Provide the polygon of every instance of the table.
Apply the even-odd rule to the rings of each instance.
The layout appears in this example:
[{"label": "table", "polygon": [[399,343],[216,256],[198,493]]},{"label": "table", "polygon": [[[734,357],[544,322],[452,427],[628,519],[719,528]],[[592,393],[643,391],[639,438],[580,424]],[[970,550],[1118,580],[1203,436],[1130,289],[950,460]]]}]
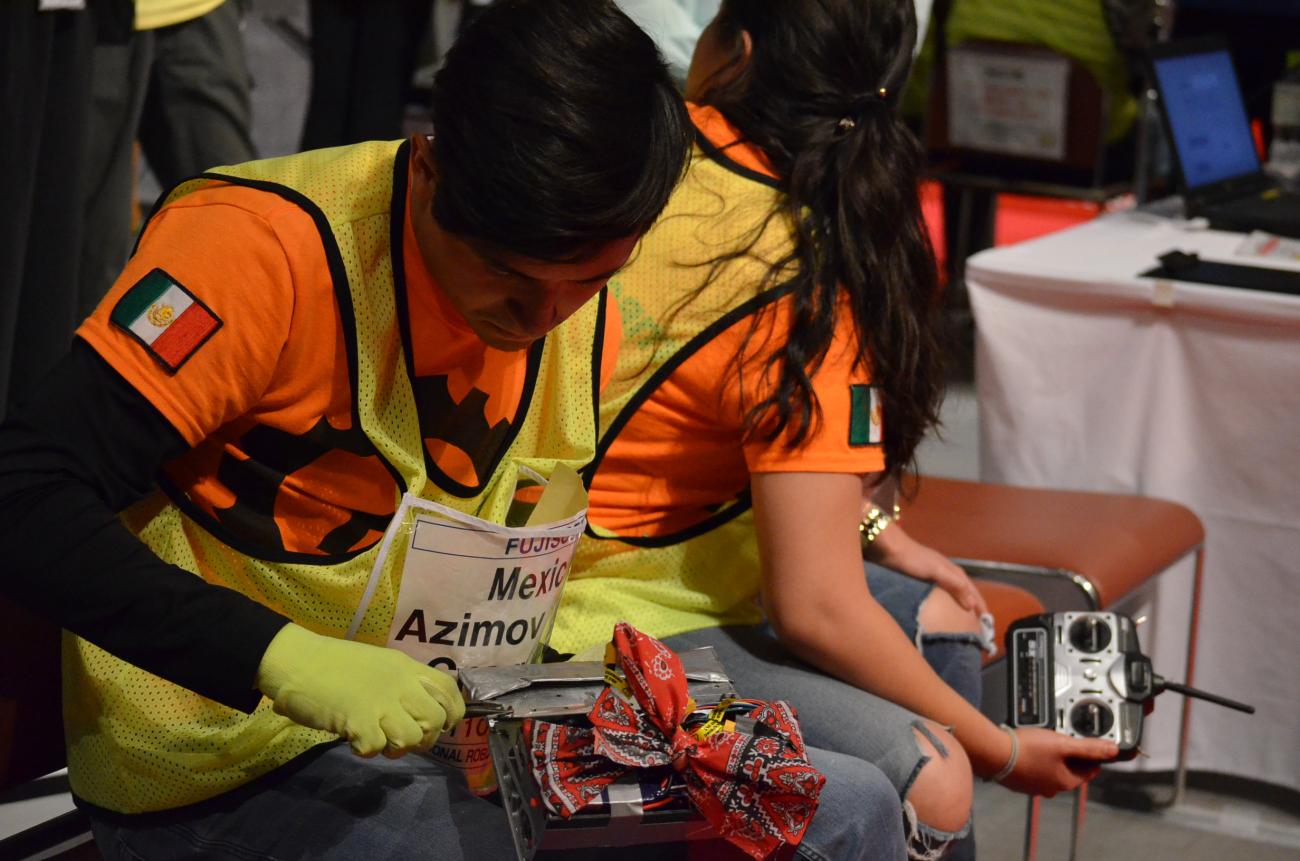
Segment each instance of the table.
[{"label": "table", "polygon": [[[1171,499],[1191,507],[1204,521],[1207,539],[1195,686],[1258,706],[1254,718],[1201,702],[1192,709],[1189,768],[1226,773],[1300,790],[1300,411],[1300,297],[1136,277],[1170,249],[1198,252],[1202,258],[1243,263],[1234,253],[1244,236],[1187,226],[1143,212],[1116,213],[1034,241],[982,252],[967,261],[966,279],[976,323],[976,380],[980,413],[980,469],[983,480],[1028,486],[1134,493]],[[1139,634],[1159,673],[1174,681],[1183,673],[1192,569],[1190,562],[1170,570],[1118,609],[1152,617]],[[1173,767],[1179,695],[1166,692],[1158,701],[1136,770],[1167,770]],[[1300,264],[1273,261],[1267,265],[1300,270]]]}]

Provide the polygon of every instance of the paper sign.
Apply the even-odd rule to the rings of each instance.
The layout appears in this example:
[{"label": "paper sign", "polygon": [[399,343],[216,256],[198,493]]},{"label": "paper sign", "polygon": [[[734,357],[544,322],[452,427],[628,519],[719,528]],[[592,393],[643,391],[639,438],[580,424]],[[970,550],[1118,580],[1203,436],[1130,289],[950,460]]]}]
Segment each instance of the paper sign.
[{"label": "paper sign", "polygon": [[[409,506],[416,512],[411,523],[396,611],[389,631],[389,645],[435,668],[454,673],[464,666],[505,666],[535,661],[549,634],[578,541],[586,525],[587,497],[580,478],[571,468],[560,464],[553,472],[525,527],[509,528],[414,499]],[[434,757],[462,770],[472,792],[488,794],[497,786],[486,743],[487,723],[478,718],[466,720],[439,740],[432,751]]]},{"label": "paper sign", "polygon": [[526,527],[533,527],[550,522],[566,521],[577,513],[585,513],[588,503],[586,491],[581,478],[576,471],[564,464],[559,464],[554,470],[539,501],[526,523]]},{"label": "paper sign", "polygon": [[948,123],[950,144],[989,152],[1056,160],[1064,159],[1066,139],[1066,102],[1069,65],[1065,58],[1014,56],[958,47],[949,51]]},{"label": "paper sign", "polygon": [[576,545],[585,525],[585,512],[541,528],[494,531],[422,514],[415,517],[397,608],[390,631],[390,644],[431,666],[454,672],[460,666],[500,666],[529,662],[539,647],[558,600]]}]

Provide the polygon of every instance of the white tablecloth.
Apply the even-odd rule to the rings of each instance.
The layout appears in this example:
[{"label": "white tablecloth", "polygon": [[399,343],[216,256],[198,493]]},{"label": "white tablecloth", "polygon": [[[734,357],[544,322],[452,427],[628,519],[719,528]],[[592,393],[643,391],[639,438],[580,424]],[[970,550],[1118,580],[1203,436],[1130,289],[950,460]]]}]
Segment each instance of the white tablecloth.
[{"label": "white tablecloth", "polygon": [[[1189,766],[1300,788],[1300,296],[1137,278],[1171,248],[1198,252],[1203,258],[1243,263],[1234,253],[1244,238],[1239,234],[1185,229],[1143,214],[1121,212],[1032,242],[983,252],[968,261],[967,280],[976,321],[982,478],[1016,485],[1133,493],[1173,499],[1191,507],[1205,523],[1207,545],[1195,685],[1259,707],[1253,718],[1201,702],[1193,706]],[[1160,675],[1181,680],[1192,567],[1183,562],[1121,609],[1150,611],[1151,621],[1139,631]],[[1158,701],[1137,769],[1162,770],[1172,768],[1180,697],[1167,692]],[[1300,264],[1269,263],[1300,270]]]}]

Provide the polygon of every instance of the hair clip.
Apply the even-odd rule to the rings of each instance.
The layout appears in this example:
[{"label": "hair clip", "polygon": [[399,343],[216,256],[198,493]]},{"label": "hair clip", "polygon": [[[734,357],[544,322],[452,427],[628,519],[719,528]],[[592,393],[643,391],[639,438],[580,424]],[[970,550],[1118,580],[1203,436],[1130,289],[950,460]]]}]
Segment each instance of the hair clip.
[{"label": "hair clip", "polygon": [[848,113],[837,121],[836,128],[836,137],[843,136],[856,127],[858,119],[872,106],[879,106],[887,109],[889,105],[888,100],[889,92],[887,88],[882,86],[873,93],[863,96],[851,105]]}]

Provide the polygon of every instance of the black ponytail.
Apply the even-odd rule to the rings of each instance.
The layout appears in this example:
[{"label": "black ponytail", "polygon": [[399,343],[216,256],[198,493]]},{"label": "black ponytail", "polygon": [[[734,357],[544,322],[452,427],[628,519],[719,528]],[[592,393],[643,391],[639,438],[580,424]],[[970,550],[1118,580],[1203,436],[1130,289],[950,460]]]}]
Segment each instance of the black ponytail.
[{"label": "black ponytail", "polygon": [[782,213],[794,225],[796,242],[788,256],[769,269],[769,281],[795,270],[792,318],[788,336],[769,358],[780,365],[776,387],[766,399],[747,406],[746,433],[774,440],[787,431],[792,445],[803,443],[820,413],[810,378],[825,358],[836,328],[836,316],[847,304],[858,336],[858,363],[868,368],[882,395],[887,471],[896,475],[910,466],[921,438],[937,421],[942,389],[941,357],[937,339],[939,307],[935,259],[919,206],[919,179],[923,156],[916,138],[897,118],[892,103],[908,68],[916,32],[912,0],[725,0],[714,24],[714,37],[741,50],[742,31],[750,34],[753,53],[738,75],[716,74],[727,83],[706,87],[700,100],[719,109],[770,160],[783,185]]}]

